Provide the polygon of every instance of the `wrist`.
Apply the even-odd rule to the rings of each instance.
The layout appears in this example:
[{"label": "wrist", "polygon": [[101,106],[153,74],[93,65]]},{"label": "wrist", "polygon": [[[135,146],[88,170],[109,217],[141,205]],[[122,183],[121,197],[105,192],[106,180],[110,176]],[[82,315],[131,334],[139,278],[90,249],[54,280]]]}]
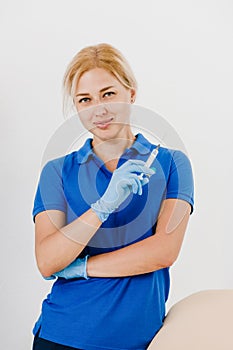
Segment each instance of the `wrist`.
[{"label": "wrist", "polygon": [[107,210],[107,209],[104,204],[102,200],[100,198],[99,200],[92,204],[91,203],[91,208],[95,213],[98,217],[99,219],[102,223],[106,221],[107,220],[109,216],[112,211]]},{"label": "wrist", "polygon": [[83,276],[85,279],[89,279],[88,275],[89,276],[87,269],[88,263],[88,261],[90,256],[88,255],[87,254],[84,258],[84,267]]},{"label": "wrist", "polygon": [[92,273],[92,268],[93,266],[92,261],[92,257],[89,257],[86,262],[86,272],[87,278],[92,277],[94,277]]}]

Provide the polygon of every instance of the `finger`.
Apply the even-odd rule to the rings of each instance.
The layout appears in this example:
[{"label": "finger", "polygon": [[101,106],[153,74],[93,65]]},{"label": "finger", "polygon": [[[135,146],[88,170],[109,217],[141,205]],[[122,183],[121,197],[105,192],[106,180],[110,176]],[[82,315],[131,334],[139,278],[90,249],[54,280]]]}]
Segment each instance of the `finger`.
[{"label": "finger", "polygon": [[137,159],[130,159],[127,161],[116,170],[120,171],[124,170],[128,169],[127,170],[131,168],[132,167],[136,166],[140,166],[141,164],[141,166],[145,165],[145,162],[141,160]]},{"label": "finger", "polygon": [[156,173],[156,168],[152,167],[154,168],[150,168],[155,172],[152,174],[146,174],[142,172],[141,172],[139,176],[138,174],[138,178],[140,179],[141,182],[143,179],[148,179],[148,181],[147,181],[144,183],[141,184],[143,185],[147,183],[148,183],[150,177],[152,177],[150,176]]},{"label": "finger", "polygon": [[146,175],[150,176],[154,174],[155,174],[155,168],[150,168],[145,165],[141,166],[139,164],[140,171]]},{"label": "finger", "polygon": [[130,159],[126,161],[123,165],[127,165],[134,164],[143,165],[146,163],[142,160],[138,159]]},{"label": "finger", "polygon": [[118,173],[120,173],[121,171],[122,174],[127,173],[134,173],[132,172],[140,173],[144,173],[146,175],[152,175],[156,172],[151,168],[147,167],[145,164],[145,162],[138,164],[131,162],[130,164],[129,162],[125,168],[120,168],[118,169]]},{"label": "finger", "polygon": [[142,193],[142,185],[141,180],[137,177],[139,176],[135,174],[131,174],[130,179],[132,186],[133,186],[133,190],[132,190],[134,194],[136,194],[141,195]]},{"label": "finger", "polygon": [[143,172],[147,175],[153,175],[155,173],[156,169],[157,168],[152,167],[148,167],[144,161],[136,159],[137,160],[129,160],[126,169],[132,171],[138,171]]},{"label": "finger", "polygon": [[149,178],[148,177],[144,177],[141,181],[142,186],[146,185],[149,181]]},{"label": "finger", "polygon": [[133,167],[138,166],[140,170],[143,170],[144,172],[148,172],[148,174],[152,175],[156,172],[156,168],[154,167],[148,167],[146,164],[146,162],[138,159],[131,159],[122,165],[126,165],[127,170],[128,169],[135,168]]}]

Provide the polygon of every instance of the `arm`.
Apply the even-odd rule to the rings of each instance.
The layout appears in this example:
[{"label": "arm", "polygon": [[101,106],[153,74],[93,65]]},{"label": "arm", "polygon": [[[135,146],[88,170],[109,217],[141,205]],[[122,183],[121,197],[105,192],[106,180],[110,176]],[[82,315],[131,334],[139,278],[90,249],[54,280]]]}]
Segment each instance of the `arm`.
[{"label": "arm", "polygon": [[58,210],[52,210],[44,211],[36,215],[35,222],[35,251],[38,268],[44,277],[48,277],[56,272],[61,270],[71,263],[81,252],[95,233],[102,223],[94,212],[90,209],[79,218],[67,225],[65,225],[65,213]]},{"label": "arm", "polygon": [[[133,160],[127,162],[115,171],[112,177],[108,187],[104,194],[97,202],[92,204],[90,209],[71,223],[65,226],[66,218],[65,213],[59,210],[45,210],[36,215],[35,222],[35,228],[36,238],[35,242],[36,256],[38,267],[41,273],[44,277],[48,277],[65,268],[73,262],[96,232],[103,222],[128,196],[131,192],[141,194],[143,185],[149,181],[147,178],[139,179],[135,172],[143,172],[150,175],[154,174],[154,170],[149,169],[145,166],[143,161]],[[70,267],[73,269],[73,265]]]},{"label": "arm", "polygon": [[113,252],[103,254],[92,257],[88,259],[87,268],[87,275],[91,277],[120,277],[136,275],[150,272],[170,266],[174,263],[178,256],[182,243],[190,214],[190,204],[182,200],[172,199],[166,199],[163,203],[159,216],[156,230],[156,234],[141,241]]}]

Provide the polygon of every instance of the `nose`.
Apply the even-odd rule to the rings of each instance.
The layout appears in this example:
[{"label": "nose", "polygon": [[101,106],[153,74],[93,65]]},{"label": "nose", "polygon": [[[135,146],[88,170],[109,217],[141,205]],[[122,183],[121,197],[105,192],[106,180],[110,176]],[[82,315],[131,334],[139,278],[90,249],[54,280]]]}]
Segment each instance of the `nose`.
[{"label": "nose", "polygon": [[104,103],[98,102],[94,107],[93,114],[94,112],[95,116],[105,116],[107,113],[107,109]]}]

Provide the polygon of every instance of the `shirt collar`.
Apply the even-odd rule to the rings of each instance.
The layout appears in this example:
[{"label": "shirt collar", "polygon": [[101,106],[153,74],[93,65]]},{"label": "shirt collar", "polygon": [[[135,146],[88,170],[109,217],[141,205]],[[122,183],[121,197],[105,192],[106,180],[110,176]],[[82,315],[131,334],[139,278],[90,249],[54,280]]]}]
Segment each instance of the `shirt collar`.
[{"label": "shirt collar", "polygon": [[133,149],[134,149],[140,154],[148,154],[151,150],[151,146],[152,146],[150,142],[140,133],[136,135],[136,139],[135,141],[130,148]]},{"label": "shirt collar", "polygon": [[89,158],[94,156],[94,154],[91,143],[92,143],[92,139],[90,138],[88,138],[85,142],[83,146],[77,151],[77,160],[79,164],[85,163]]},{"label": "shirt collar", "polygon": [[[83,146],[78,150],[77,155],[77,160],[79,164],[81,164],[87,162],[89,158],[94,157],[95,155],[92,148],[92,139],[88,138],[85,142]],[[136,139],[130,148],[136,150],[137,153],[142,154],[148,154],[151,150],[152,144],[140,133],[136,135]]]}]

